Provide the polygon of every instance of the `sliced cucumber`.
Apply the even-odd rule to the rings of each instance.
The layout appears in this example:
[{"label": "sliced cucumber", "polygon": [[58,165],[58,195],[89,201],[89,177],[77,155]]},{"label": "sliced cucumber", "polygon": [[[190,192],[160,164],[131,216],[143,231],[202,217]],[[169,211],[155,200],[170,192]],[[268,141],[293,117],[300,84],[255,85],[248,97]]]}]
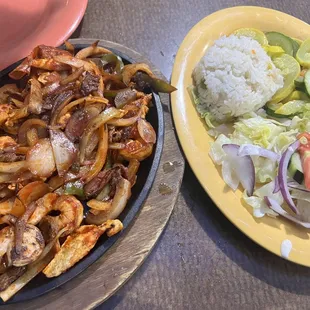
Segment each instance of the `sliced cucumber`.
[{"label": "sliced cucumber", "polygon": [[292,43],[293,49],[293,56],[296,57],[296,54],[300,46],[296,41],[290,38]]},{"label": "sliced cucumber", "polygon": [[304,78],[303,76],[299,76],[295,79],[294,83],[296,88],[298,89],[305,90]]},{"label": "sliced cucumber", "polygon": [[302,113],[306,111],[310,111],[310,104],[303,100],[293,100],[284,104],[280,103],[274,104],[276,103],[268,102],[265,106],[265,110],[268,115],[272,117],[279,118],[291,118]]},{"label": "sliced cucumber", "polygon": [[300,184],[302,184],[304,177],[301,159],[299,154],[298,153],[294,153],[291,158],[288,168],[288,171],[290,175],[294,180]]},{"label": "sliced cucumber", "polygon": [[305,87],[308,95],[310,94],[310,70],[308,70],[305,75],[304,80]]},{"label": "sliced cucumber", "polygon": [[268,115],[274,118],[287,118],[287,116],[286,115],[276,114],[275,111],[284,105],[281,103],[276,103],[276,104],[268,102],[265,106],[264,108],[267,114]]},{"label": "sliced cucumber", "polygon": [[278,32],[267,32],[266,35],[269,45],[278,46],[280,46],[285,52],[287,54],[291,56],[295,55],[294,54],[294,47],[291,39],[283,34]]},{"label": "sliced cucumber", "polygon": [[310,68],[310,38],[309,38],[302,43],[296,54],[296,58],[297,60],[303,67]]},{"label": "sliced cucumber", "polygon": [[276,114],[274,110],[271,109],[266,106],[265,107],[266,114],[274,118],[287,118],[287,116],[278,114]]}]

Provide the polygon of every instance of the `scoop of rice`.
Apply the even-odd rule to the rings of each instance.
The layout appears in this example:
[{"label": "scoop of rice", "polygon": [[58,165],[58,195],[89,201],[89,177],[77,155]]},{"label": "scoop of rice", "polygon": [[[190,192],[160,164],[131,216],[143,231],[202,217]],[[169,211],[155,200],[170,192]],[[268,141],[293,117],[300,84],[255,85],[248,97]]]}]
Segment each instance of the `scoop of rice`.
[{"label": "scoop of rice", "polygon": [[279,89],[283,87],[283,78],[279,69],[275,67],[271,59],[257,41],[247,37],[239,37],[232,35],[228,37],[223,36],[215,42],[213,46],[209,48],[204,56],[193,71],[193,76],[199,101],[197,108],[202,115],[209,112],[213,120],[220,122],[224,122],[230,118],[240,116],[246,113],[255,111],[264,106]]}]

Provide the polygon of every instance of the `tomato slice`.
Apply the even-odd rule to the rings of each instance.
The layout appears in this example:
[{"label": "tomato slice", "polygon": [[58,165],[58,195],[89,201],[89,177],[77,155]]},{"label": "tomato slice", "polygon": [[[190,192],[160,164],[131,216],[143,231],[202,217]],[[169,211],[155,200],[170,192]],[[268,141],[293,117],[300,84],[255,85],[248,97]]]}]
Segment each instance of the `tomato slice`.
[{"label": "tomato slice", "polygon": [[310,133],[303,133],[299,135],[298,134],[298,139],[299,139],[301,143],[299,148],[298,149],[299,152],[301,157],[303,169],[304,174],[305,186],[307,189],[310,189]]}]

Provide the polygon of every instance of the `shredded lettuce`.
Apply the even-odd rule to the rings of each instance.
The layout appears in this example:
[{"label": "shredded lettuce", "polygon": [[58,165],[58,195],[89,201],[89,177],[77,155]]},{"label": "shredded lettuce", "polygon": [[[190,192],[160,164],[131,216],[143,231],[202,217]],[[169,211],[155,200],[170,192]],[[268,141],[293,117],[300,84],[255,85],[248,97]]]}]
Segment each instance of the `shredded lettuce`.
[{"label": "shredded lettuce", "polygon": [[300,132],[310,132],[310,113],[305,113],[302,118],[298,116],[293,117],[290,128],[298,130]]},{"label": "shredded lettuce", "polygon": [[[302,115],[296,116],[291,120],[286,121],[282,123],[272,119],[264,118],[262,113],[255,112],[246,114],[233,123],[223,124],[209,130],[209,134],[217,138],[211,146],[210,156],[216,164],[222,165],[222,176],[226,184],[230,186],[235,191],[239,184],[239,180],[234,173],[233,168],[229,162],[226,153],[222,150],[222,145],[231,143],[239,145],[246,144],[250,144],[257,145],[275,152],[282,155],[288,146],[296,140],[298,133],[303,132],[310,132],[310,110]],[[266,196],[277,201],[281,206],[284,202],[281,192],[273,193],[275,185],[275,179],[277,175],[278,163],[270,159],[258,156],[251,156],[255,169],[255,178],[256,182],[254,194],[249,198],[245,191],[243,194],[243,199],[247,204],[253,208],[253,216],[259,218],[265,215],[274,216],[278,215],[266,205],[264,198]],[[310,221],[309,193],[305,193],[298,191],[292,191],[292,197],[298,200],[297,206],[301,208],[301,217],[305,220]]]},{"label": "shredded lettuce", "polygon": [[216,128],[214,127],[218,126],[217,122],[215,122],[212,116],[209,112],[204,113],[202,115],[204,116],[202,116],[205,120],[206,123],[209,128]]},{"label": "shredded lettuce", "polygon": [[268,148],[273,139],[281,133],[285,131],[285,127],[274,124],[271,120],[267,119],[257,116],[257,117],[245,119],[242,119],[234,124],[235,131],[232,135],[232,140],[241,142],[240,144],[246,143],[250,143],[261,146],[261,147]]},{"label": "shredded lettuce", "polygon": [[253,164],[254,162],[256,182],[259,183],[266,183],[272,181],[276,177],[277,173],[277,163],[269,159],[257,156],[252,156]]},{"label": "shredded lettuce", "polygon": [[222,148],[223,144],[227,144],[232,143],[230,139],[226,136],[224,134],[220,134],[214,143],[212,143],[211,148],[209,154],[211,158],[216,164],[221,165],[226,156],[226,154]]},{"label": "shredded lettuce", "polygon": [[289,145],[295,141],[296,141],[296,137],[298,133],[298,130],[288,130],[290,131],[280,133],[276,136],[274,137],[273,150],[278,153],[282,153],[286,150]]},{"label": "shredded lettuce", "polygon": [[[227,138],[224,134],[220,134],[211,147],[210,154],[211,157],[216,164],[222,164],[225,159],[226,154],[222,149],[222,145],[228,143],[232,143],[240,145],[247,143],[254,144],[273,150],[276,152],[280,153],[291,143],[296,139],[297,130],[293,130],[285,133],[286,127],[279,123],[257,116],[253,118],[241,119],[233,125],[234,129],[233,133],[229,134]],[[256,183],[265,183],[274,180],[277,173],[277,164],[269,159],[264,158],[257,156],[252,156],[255,168],[256,178]],[[211,130],[215,136],[219,130],[223,130],[223,127],[218,127]]]},{"label": "shredded lettuce", "polygon": [[191,100],[195,106],[196,109],[200,115],[201,118],[204,118],[205,121],[207,126],[210,128],[214,128],[219,125],[214,119],[212,115],[209,112],[206,105],[202,104],[201,103],[197,92],[197,88],[195,86],[191,85],[187,87],[188,92],[190,96]]},{"label": "shredded lettuce", "polygon": [[262,217],[266,214],[270,215],[271,216],[277,216],[277,214],[267,206],[264,200],[264,197],[267,196],[277,201],[280,205],[283,204],[283,198],[280,192],[276,193],[273,193],[274,188],[275,184],[274,181],[273,181],[266,184],[255,191],[253,196],[248,197],[246,193],[246,190],[243,194],[243,200],[249,205],[253,208],[253,215],[258,218]]},{"label": "shredded lettuce", "polygon": [[208,130],[209,135],[215,137],[215,138],[219,136],[221,134],[225,134],[223,135],[229,136],[233,131],[233,124],[231,123],[227,123],[229,124],[222,124],[216,127],[212,128]]},{"label": "shredded lettuce", "polygon": [[199,97],[198,96],[196,87],[192,85],[189,85],[187,89],[191,98],[192,102],[196,105],[199,105],[200,103]]}]

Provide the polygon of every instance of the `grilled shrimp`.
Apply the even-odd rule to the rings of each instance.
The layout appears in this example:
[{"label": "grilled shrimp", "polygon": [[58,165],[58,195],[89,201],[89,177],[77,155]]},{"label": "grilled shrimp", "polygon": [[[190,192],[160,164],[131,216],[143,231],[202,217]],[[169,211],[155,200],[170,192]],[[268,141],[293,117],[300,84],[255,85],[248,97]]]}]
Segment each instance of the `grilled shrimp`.
[{"label": "grilled shrimp", "polygon": [[[35,225],[39,224],[47,223],[51,229],[53,233],[48,238],[53,238],[62,228],[66,227],[69,229],[61,236],[67,236],[77,228],[79,227],[83,219],[83,207],[79,200],[78,200],[73,196],[69,195],[65,195],[59,196],[54,193],[49,193],[37,201],[37,206],[35,210],[29,220],[28,223]],[[52,211],[58,215],[51,215]]]},{"label": "grilled shrimp", "polygon": [[37,225],[43,218],[45,216],[50,212],[52,211],[56,201],[58,197],[58,195],[54,193],[48,193],[36,201],[37,206],[36,207],[33,213],[30,218],[29,217],[28,223],[33,225]]}]

